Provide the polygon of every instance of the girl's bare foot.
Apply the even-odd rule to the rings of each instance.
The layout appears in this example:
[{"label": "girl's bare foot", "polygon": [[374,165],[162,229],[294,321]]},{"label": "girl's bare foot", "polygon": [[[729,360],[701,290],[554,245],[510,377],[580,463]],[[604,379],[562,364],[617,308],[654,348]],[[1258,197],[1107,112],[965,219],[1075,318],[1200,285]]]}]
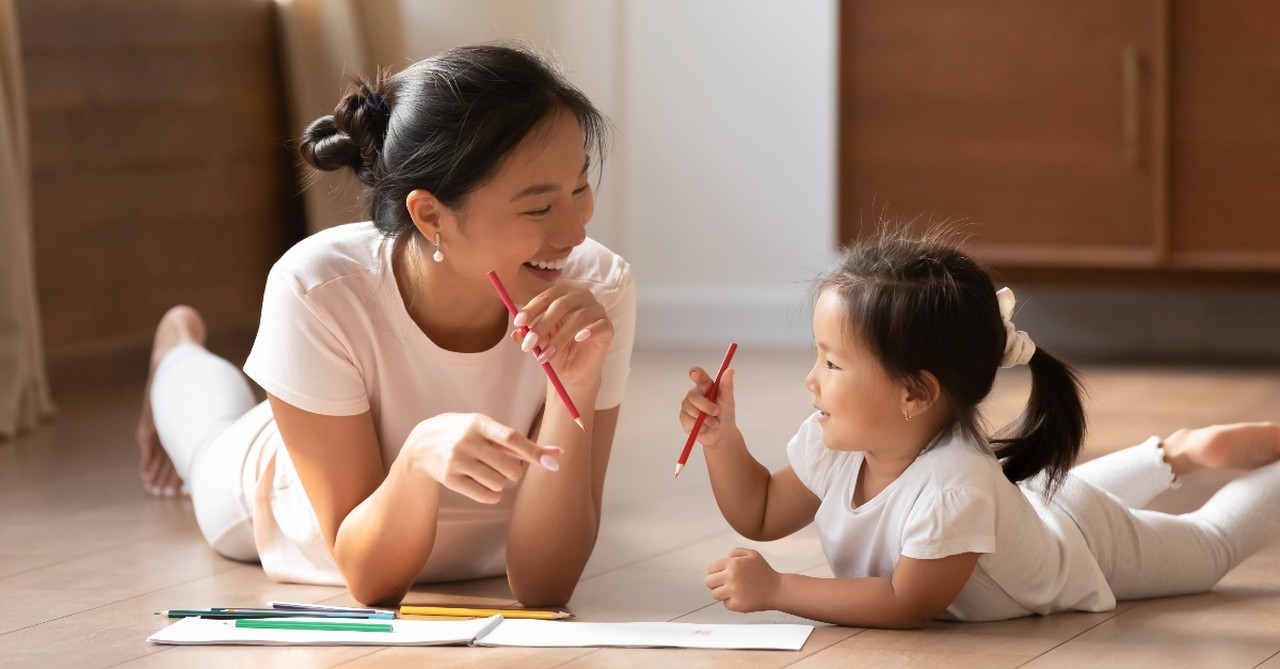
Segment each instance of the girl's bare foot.
[{"label": "girl's bare foot", "polygon": [[1280,461],[1280,426],[1269,422],[1257,422],[1206,426],[1201,428],[1178,430],[1163,441],[1166,461],[1170,464],[1175,476],[1182,476],[1198,469],[1253,469]]},{"label": "girl's bare foot", "polygon": [[185,306],[175,306],[165,313],[158,325],[154,336],[148,377],[136,437],[140,451],[139,474],[145,489],[155,496],[174,496],[181,490],[183,482],[163,448],[157,435],[150,405],[151,381],[160,360],[169,350],[181,343],[192,343],[203,345],[206,337],[206,329],[202,318],[193,308]]}]

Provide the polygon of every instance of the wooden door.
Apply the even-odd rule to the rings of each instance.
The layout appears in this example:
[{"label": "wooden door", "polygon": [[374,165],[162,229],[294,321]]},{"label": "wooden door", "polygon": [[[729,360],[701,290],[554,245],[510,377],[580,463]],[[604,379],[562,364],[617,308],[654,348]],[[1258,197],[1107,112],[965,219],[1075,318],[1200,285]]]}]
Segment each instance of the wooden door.
[{"label": "wooden door", "polygon": [[853,239],[884,216],[966,220],[972,235],[967,248],[980,258],[993,264],[1060,267],[1145,267],[1162,263],[1165,245],[1163,124],[1166,28],[1160,0],[911,0],[857,0],[840,4],[840,221],[842,242]]},{"label": "wooden door", "polygon": [[1170,199],[1172,262],[1176,268],[1280,270],[1280,2],[1269,0],[1216,0],[1212,2],[1181,0],[1172,4],[1171,159]]}]

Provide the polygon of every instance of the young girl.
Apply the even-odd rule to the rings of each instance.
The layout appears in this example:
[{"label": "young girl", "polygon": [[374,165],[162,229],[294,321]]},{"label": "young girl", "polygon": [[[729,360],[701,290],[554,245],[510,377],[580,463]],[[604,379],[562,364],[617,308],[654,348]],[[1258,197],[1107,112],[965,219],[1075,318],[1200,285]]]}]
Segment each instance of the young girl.
[{"label": "young girl", "polygon": [[[266,391],[268,401],[258,405],[240,371],[203,348],[204,324],[190,308],[171,309],[157,328],[150,383],[139,431],[144,485],[162,491],[188,482],[198,525],[213,548],[230,559],[260,560],[268,576],[281,581],[343,585],[362,603],[397,603],[414,582],[454,580],[506,574],[515,597],[526,605],[559,605],[568,600],[595,545],[603,487],[629,363],[634,327],[634,286],[627,262],[585,235],[593,210],[590,175],[600,159],[607,123],[598,110],[551,66],[524,50],[499,45],[452,49],[382,80],[356,82],[334,111],[308,126],[301,141],[302,158],[319,170],[351,170],[370,190],[371,220],[327,229],[300,242],[277,262],[267,280],[261,322],[245,371]],[[521,310],[513,324],[530,328],[519,346],[511,318],[486,274],[494,269]],[[550,361],[586,426],[576,424],[538,363]]]},{"label": "young girl", "polygon": [[[682,404],[680,421],[687,432],[701,410],[709,413],[700,434],[718,507],[735,530],[751,540],[778,540],[814,522],[835,579],[776,573],[756,551],[740,548],[709,565],[706,583],[715,598],[733,611],[780,610],[804,617],[849,626],[911,628],[934,618],[983,621],[1068,610],[1106,611],[1118,600],[1200,592],[1212,587],[1227,571],[1280,535],[1280,442],[1276,425],[1246,424],[1178,432],[1163,443],[1158,438],[1073,468],[1086,428],[1074,372],[1012,326],[1013,293],[996,290],[985,270],[934,233],[921,239],[887,235],[853,246],[836,269],[817,280],[813,329],[817,358],[805,381],[816,409],[787,447],[790,465],[771,474],[749,454],[734,420],[733,370],[726,371],[716,402],[704,399],[711,380],[701,368],[690,371],[695,385]],[[1001,435],[986,436],[977,407],[991,389],[998,368],[1026,364],[1032,372],[1032,391],[1021,418]],[[1141,509],[1185,474],[1201,467],[1255,468],[1226,486],[1195,513],[1178,516]]]}]

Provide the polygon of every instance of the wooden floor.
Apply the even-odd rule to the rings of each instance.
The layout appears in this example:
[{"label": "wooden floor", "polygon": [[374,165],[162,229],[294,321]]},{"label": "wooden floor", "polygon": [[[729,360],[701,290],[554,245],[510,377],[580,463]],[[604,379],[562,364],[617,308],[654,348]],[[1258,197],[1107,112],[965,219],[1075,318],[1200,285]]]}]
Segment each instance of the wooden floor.
[{"label": "wooden floor", "polygon": [[[1102,614],[1063,614],[987,624],[934,623],[919,631],[884,631],[819,625],[801,652],[610,649],[168,647],[147,644],[146,637],[167,623],[151,613],[159,609],[259,604],[272,599],[352,604],[342,588],[272,584],[258,567],[220,559],[207,548],[195,527],[188,500],[148,498],[138,485],[132,433],[141,385],[60,398],[60,416],[34,434],[0,446],[0,664],[9,667],[113,667],[343,666],[626,667],[677,666],[756,667],[948,666],[999,667],[1107,666],[1280,668],[1280,545],[1253,556],[1205,595],[1123,603]],[[598,546],[570,606],[581,621],[793,622],[797,618],[777,613],[731,614],[710,599],[702,583],[706,563],[739,545],[755,545],[779,569],[819,575],[829,573],[812,529],[773,544],[756,545],[737,537],[717,514],[698,454],[678,481],[670,473],[683,439],[674,415],[690,364],[714,367],[723,351],[638,351],[607,484],[604,521]],[[1280,418],[1280,373],[1274,369],[1085,366],[1091,416],[1090,457],[1184,425]],[[785,461],[784,444],[811,407],[801,382],[810,360],[806,351],[762,352],[743,348],[736,355],[740,420],[755,455],[774,468]],[[415,588],[406,603],[510,605],[510,595],[501,579]],[[995,420],[1011,419],[1026,396],[1026,372],[1004,371],[987,413]],[[1175,512],[1196,505],[1225,477],[1209,473],[1156,504]]]}]

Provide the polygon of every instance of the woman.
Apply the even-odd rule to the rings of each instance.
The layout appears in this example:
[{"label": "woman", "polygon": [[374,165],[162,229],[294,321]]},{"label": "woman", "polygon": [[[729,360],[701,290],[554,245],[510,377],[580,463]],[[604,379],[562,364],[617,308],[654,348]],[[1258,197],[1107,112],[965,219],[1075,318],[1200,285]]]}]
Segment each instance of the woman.
[{"label": "woman", "polygon": [[[189,307],[171,309],[157,329],[148,397],[139,429],[144,483],[155,492],[188,482],[201,531],[219,553],[238,560],[259,560],[274,580],[345,585],[361,603],[398,603],[414,582],[466,579],[506,573],[514,596],[525,605],[559,605],[569,600],[598,535],[603,485],[634,337],[634,285],[626,262],[584,234],[594,206],[589,173],[601,158],[608,123],[586,97],[541,59],[521,49],[492,45],[456,48],[373,83],[358,80],[333,113],[314,121],[303,134],[301,152],[307,163],[321,170],[351,169],[369,189],[372,221],[341,226],[306,238],[280,259],[268,278],[260,328],[244,371],[267,392],[268,401],[256,406],[247,384],[232,366],[202,349],[204,325]],[[549,362],[582,415],[583,428],[575,423],[538,363]],[[520,309],[513,322],[529,329],[522,340],[501,300],[485,274],[494,269]]]}]

